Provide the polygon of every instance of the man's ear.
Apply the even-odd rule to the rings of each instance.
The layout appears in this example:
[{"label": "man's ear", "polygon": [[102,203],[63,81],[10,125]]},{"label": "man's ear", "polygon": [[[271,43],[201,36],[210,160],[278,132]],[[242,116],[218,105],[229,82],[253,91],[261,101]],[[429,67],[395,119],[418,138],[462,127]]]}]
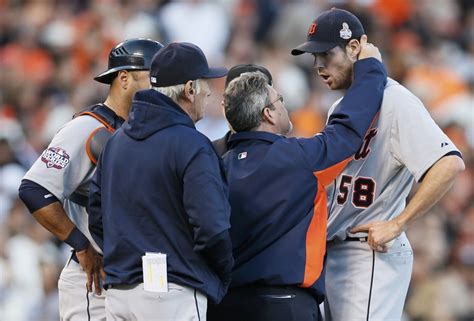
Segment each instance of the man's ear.
[{"label": "man's ear", "polygon": [[127,89],[128,89],[129,84],[128,82],[129,78],[131,75],[125,70],[120,70],[117,75],[117,80],[122,88],[126,90]]},{"label": "man's ear", "polygon": [[221,102],[221,109],[224,116],[225,116],[225,103],[223,99]]},{"label": "man's ear", "polygon": [[263,108],[262,113],[263,121],[267,122],[272,125],[275,125],[276,123],[275,119],[272,114],[271,112],[272,110],[268,107],[264,107],[264,110]]},{"label": "man's ear", "polygon": [[194,87],[194,83],[193,81],[190,81],[186,82],[184,90],[183,95],[185,99],[191,102],[194,102],[196,93],[196,91]]},{"label": "man's ear", "polygon": [[350,58],[351,60],[356,61],[361,50],[361,46],[359,40],[357,39],[351,39],[347,44],[345,48],[346,48],[346,53]]}]

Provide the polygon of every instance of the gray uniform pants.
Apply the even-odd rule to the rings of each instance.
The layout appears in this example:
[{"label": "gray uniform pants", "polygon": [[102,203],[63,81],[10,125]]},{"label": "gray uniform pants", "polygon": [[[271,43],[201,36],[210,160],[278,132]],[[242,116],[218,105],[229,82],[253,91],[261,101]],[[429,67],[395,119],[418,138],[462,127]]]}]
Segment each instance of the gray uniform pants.
[{"label": "gray uniform pants", "polygon": [[59,303],[60,321],[106,321],[105,306],[105,296],[103,291],[101,296],[88,292],[86,288],[87,278],[86,274],[78,263],[71,259],[70,259],[63,269],[60,276],[58,284],[59,294]]},{"label": "gray uniform pants", "polygon": [[372,251],[366,242],[352,241],[337,242],[332,244],[328,244],[327,250],[326,273],[326,283],[327,299],[325,308],[326,320],[333,321],[400,321],[411,276],[413,257],[412,249],[406,236],[403,232],[385,254]]},{"label": "gray uniform pants", "polygon": [[206,296],[192,288],[172,283],[169,283],[169,291],[166,293],[156,293],[144,291],[142,282],[141,284],[113,286],[107,290],[106,304],[107,321],[191,321],[206,321],[207,300]]}]

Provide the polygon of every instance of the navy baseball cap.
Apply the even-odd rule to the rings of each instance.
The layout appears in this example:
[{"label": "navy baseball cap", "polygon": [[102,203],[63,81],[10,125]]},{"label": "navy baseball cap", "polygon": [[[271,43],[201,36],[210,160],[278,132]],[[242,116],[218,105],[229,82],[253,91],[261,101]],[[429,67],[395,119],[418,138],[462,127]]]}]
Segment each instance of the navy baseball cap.
[{"label": "navy baseball cap", "polygon": [[268,79],[268,83],[271,87],[272,85],[272,76],[268,69],[262,66],[253,64],[240,64],[231,68],[228,73],[226,78],[225,87],[227,87],[230,82],[234,79],[238,77],[242,74],[248,72],[260,72],[264,74]]},{"label": "navy baseball cap", "polygon": [[299,55],[305,53],[323,53],[337,46],[338,44],[345,43],[352,39],[359,39],[365,32],[360,20],[354,15],[348,11],[341,9],[333,8],[323,12],[312,22],[309,28],[306,42],[300,45],[291,51],[291,55]]},{"label": "navy baseball cap", "polygon": [[150,70],[150,82],[153,87],[165,87],[183,84],[191,80],[211,78],[218,78],[226,76],[229,71],[223,67],[210,68],[208,64],[206,57],[200,48],[192,43],[182,42],[173,42],[163,47],[152,59]]}]

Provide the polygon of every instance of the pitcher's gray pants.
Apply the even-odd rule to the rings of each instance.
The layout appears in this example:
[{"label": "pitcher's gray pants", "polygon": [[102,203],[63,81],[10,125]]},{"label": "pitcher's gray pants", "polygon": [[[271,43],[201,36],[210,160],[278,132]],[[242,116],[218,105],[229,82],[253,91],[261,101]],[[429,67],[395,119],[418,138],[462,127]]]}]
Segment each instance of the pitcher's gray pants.
[{"label": "pitcher's gray pants", "polygon": [[325,312],[327,321],[400,321],[407,292],[411,277],[413,258],[413,251],[404,232],[395,241],[385,254],[372,251],[366,242],[350,241],[328,244],[327,249],[326,272],[326,301]]}]

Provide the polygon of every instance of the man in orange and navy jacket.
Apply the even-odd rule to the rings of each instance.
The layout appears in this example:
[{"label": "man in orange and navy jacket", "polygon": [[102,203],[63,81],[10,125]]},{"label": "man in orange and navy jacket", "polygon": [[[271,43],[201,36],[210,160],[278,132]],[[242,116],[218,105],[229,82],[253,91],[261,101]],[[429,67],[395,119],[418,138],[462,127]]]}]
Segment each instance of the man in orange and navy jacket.
[{"label": "man in orange and navy jacket", "polygon": [[324,286],[321,281],[325,255],[327,218],[325,185],[331,183],[359,148],[367,131],[380,108],[387,76],[377,48],[372,46],[363,50],[354,66],[354,81],[321,133],[311,138],[287,138],[283,136],[291,130],[291,123],[282,98],[273,87],[269,86],[261,73],[245,73],[231,82],[225,91],[224,102],[226,117],[235,132],[231,137],[229,143],[230,150],[223,155],[230,191],[231,217],[231,236],[235,262],[232,274],[231,288],[221,304],[208,306],[208,320],[284,321],[295,320],[321,320],[318,305],[324,299]]}]

